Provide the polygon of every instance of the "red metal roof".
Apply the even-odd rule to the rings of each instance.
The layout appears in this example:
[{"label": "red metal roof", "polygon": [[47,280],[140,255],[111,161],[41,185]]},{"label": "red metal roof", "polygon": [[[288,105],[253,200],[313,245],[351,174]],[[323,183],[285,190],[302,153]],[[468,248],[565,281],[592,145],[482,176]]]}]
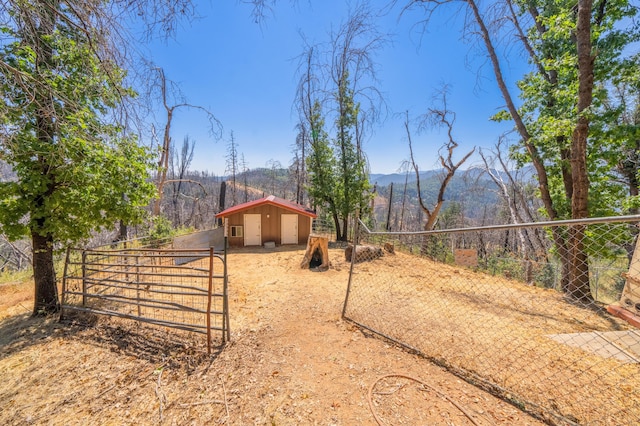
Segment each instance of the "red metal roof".
[{"label": "red metal roof", "polygon": [[301,205],[286,200],[281,198],[270,195],[270,196],[231,207],[215,215],[219,218],[226,217],[231,215],[248,209],[268,204],[274,205],[281,208],[313,218],[318,217],[315,213]]}]

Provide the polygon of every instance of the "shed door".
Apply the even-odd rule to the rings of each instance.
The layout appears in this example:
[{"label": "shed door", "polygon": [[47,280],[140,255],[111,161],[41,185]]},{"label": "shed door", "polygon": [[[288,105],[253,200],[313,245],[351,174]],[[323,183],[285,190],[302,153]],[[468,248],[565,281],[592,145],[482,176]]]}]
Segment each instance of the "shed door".
[{"label": "shed door", "polygon": [[247,246],[261,245],[261,214],[244,214],[244,245]]},{"label": "shed door", "polygon": [[298,244],[298,214],[281,214],[281,244]]}]

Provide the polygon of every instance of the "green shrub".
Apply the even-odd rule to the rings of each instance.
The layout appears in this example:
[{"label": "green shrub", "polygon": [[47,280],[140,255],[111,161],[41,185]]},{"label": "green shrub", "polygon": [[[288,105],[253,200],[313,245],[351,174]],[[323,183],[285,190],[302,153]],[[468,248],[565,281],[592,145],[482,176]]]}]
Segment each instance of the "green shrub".
[{"label": "green shrub", "polygon": [[155,248],[167,243],[173,238],[176,232],[171,223],[167,218],[160,216],[151,217],[150,223],[149,221],[147,235],[143,240],[143,244]]}]

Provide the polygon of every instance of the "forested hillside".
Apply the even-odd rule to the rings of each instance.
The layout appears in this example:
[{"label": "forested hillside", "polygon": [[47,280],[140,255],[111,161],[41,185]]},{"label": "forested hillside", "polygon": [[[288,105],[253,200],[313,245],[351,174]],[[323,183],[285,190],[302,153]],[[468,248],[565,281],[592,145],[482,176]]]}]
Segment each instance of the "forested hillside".
[{"label": "forested hillside", "polygon": [[[238,174],[235,178],[228,176],[222,177],[200,172],[188,172],[182,182],[170,182],[165,188],[161,211],[177,227],[207,228],[214,225],[213,217],[215,213],[231,206],[271,195],[312,206],[305,190],[301,195],[301,200],[297,200],[297,194],[294,177],[288,169],[277,169],[257,168]],[[505,223],[509,221],[501,201],[496,184],[481,169],[469,169],[456,174],[445,190],[445,202],[439,228],[445,228],[471,225]],[[373,214],[366,218],[378,228],[386,230],[388,221],[390,230],[421,230],[424,220],[418,201],[416,178],[413,174],[395,174],[389,175],[371,174]],[[421,174],[422,195],[426,203],[435,202],[442,180],[442,171],[432,170]],[[221,189],[224,185],[224,205],[221,198]]]},{"label": "forested hillside", "polygon": [[[493,223],[501,220],[508,220],[507,216],[501,215],[500,198],[495,184],[487,175],[476,169],[458,172],[449,183],[445,192],[445,202],[443,206],[438,228],[446,228]],[[418,204],[416,177],[410,174],[406,176],[396,175],[371,175],[371,182],[375,184],[376,193],[375,212],[374,217],[376,227],[396,231],[421,230],[424,220],[422,212]],[[421,173],[421,184],[422,196],[425,200],[427,205],[435,201],[442,181],[443,171],[433,171]],[[391,207],[388,206],[391,197]]]}]

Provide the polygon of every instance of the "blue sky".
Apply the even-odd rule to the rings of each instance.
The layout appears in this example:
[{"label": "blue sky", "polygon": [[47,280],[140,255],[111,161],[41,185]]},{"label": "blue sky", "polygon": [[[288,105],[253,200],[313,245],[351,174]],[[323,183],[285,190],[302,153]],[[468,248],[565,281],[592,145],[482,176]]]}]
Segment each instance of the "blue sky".
[{"label": "blue sky", "polygon": [[[278,0],[271,16],[259,25],[251,19],[251,6],[231,0],[201,1],[198,7],[200,19],[182,26],[174,40],[155,43],[149,47],[152,60],[165,69],[166,77],[178,83],[189,103],[207,108],[220,120],[224,128],[223,139],[216,141],[208,133],[206,116],[193,110],[179,109],[173,121],[172,138],[179,147],[185,135],[196,141],[195,157],[191,168],[223,175],[225,171],[227,146],[231,131],[249,168],[265,167],[270,160],[278,161],[285,167],[290,165],[298,118],[293,106],[297,82],[297,58],[303,51],[302,31],[310,42],[328,42],[331,28],[336,28],[347,19],[348,8],[345,2],[336,0],[291,2],[287,0]],[[377,124],[364,145],[373,173],[394,173],[409,156],[402,115],[407,110],[413,118],[423,114],[434,104],[434,95],[444,84],[449,86],[448,105],[457,114],[454,135],[461,144],[454,159],[462,156],[474,146],[491,148],[500,135],[511,128],[511,123],[493,123],[488,119],[505,104],[499,95],[489,63],[482,53],[461,40],[462,15],[455,17],[452,9],[436,18],[425,34],[417,24],[424,17],[415,11],[401,16],[397,7],[377,22],[381,31],[392,34],[391,43],[377,54],[379,88],[385,96],[389,112],[385,120]],[[437,151],[447,136],[443,131],[433,130],[412,135],[417,162],[423,170],[438,168]],[[513,78],[518,78],[523,69],[522,61],[515,55],[506,66],[514,68]],[[388,1],[370,1],[373,8],[384,6]],[[467,165],[479,164],[477,155]]]}]

